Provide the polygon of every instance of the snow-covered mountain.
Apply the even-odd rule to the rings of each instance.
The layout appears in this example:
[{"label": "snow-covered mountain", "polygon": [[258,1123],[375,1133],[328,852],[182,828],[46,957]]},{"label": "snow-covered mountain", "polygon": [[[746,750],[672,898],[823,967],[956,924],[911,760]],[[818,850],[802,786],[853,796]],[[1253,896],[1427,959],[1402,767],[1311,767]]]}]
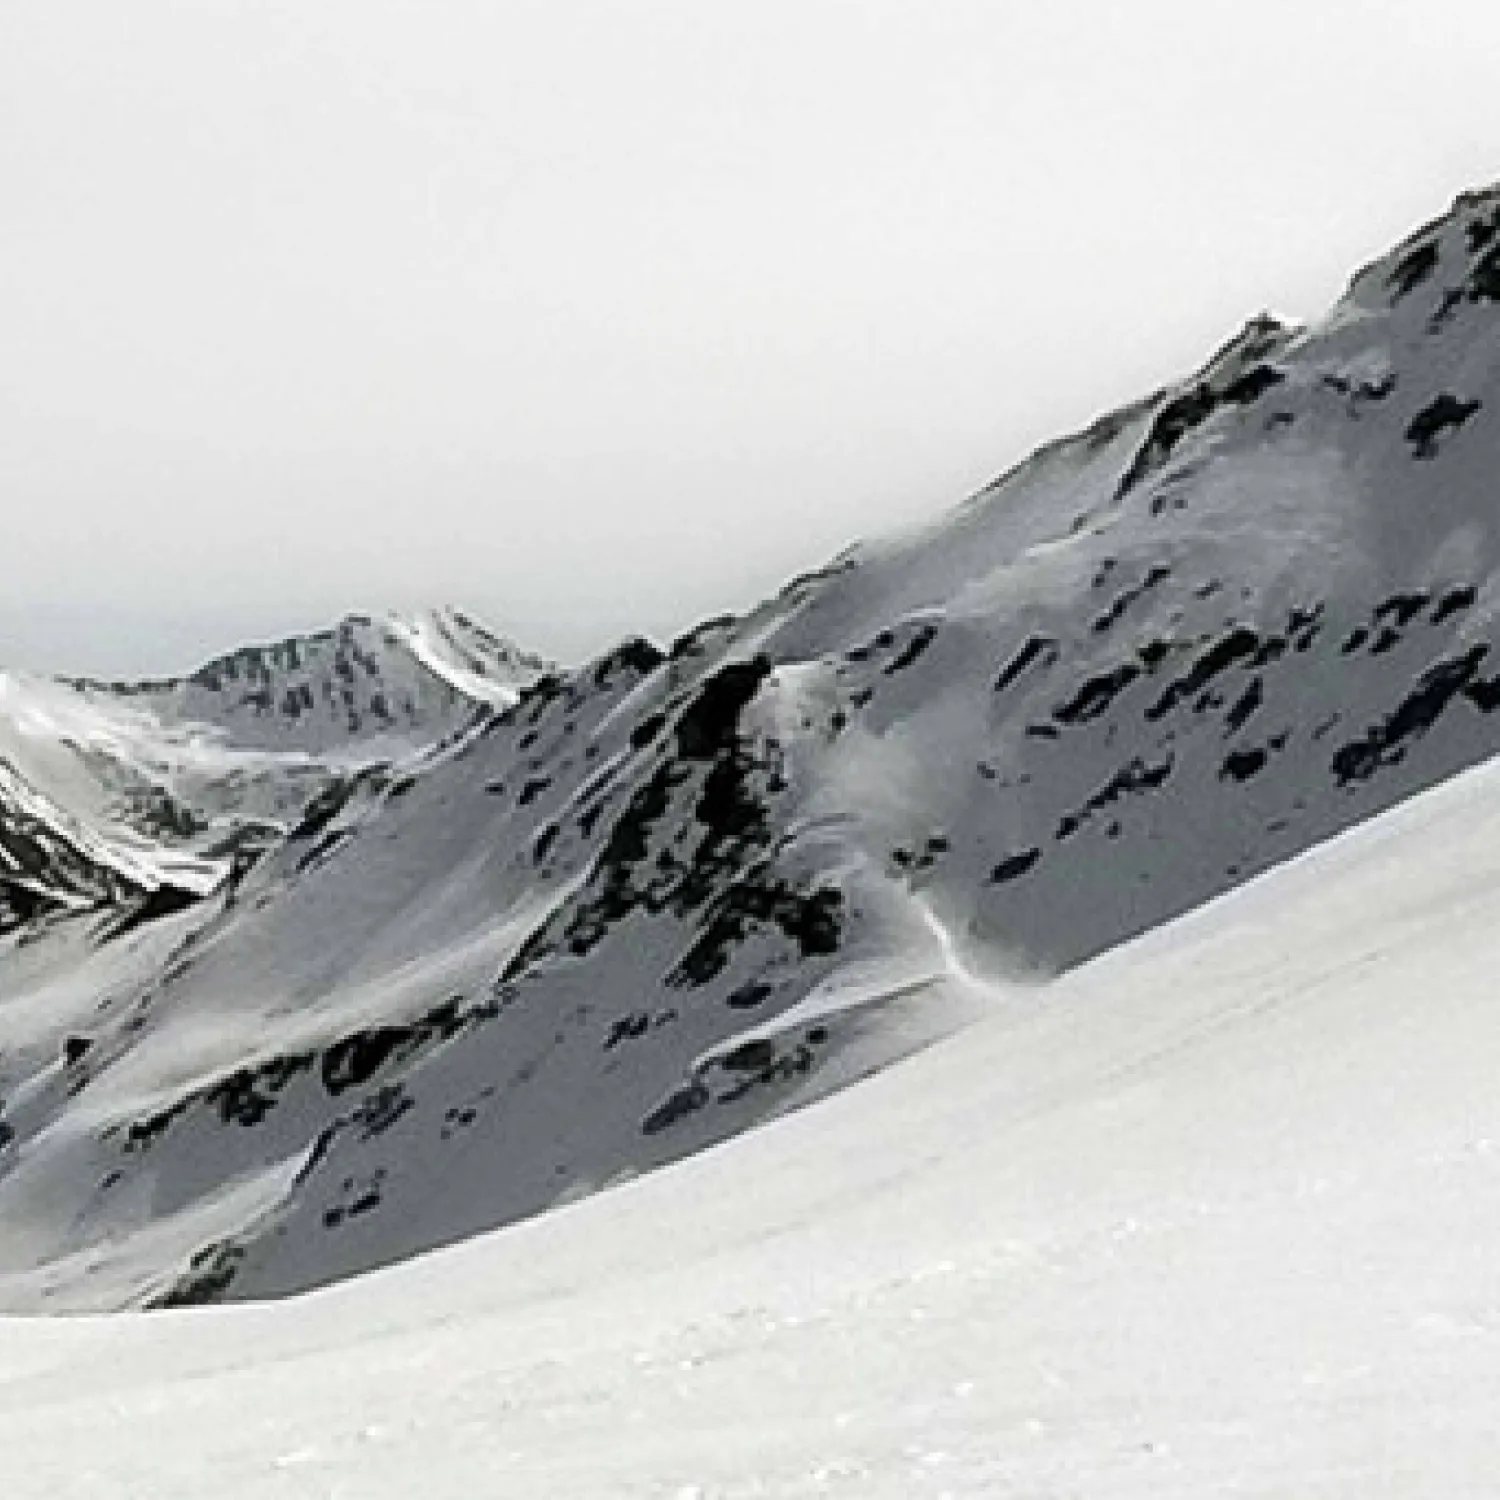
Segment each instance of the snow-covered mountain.
[{"label": "snow-covered mountain", "polygon": [[[857,1079],[973,1020],[996,994],[1070,968],[1490,755],[1500,744],[1494,472],[1500,451],[1500,189],[1474,194],[1357,276],[1333,312],[1309,329],[1257,318],[1192,377],[1043,450],[930,527],[854,549],[741,618],[714,620],[663,650],[638,639],[573,672],[540,674],[460,620],[395,629],[356,621],[298,651],[230,657],[179,683],[69,688],[89,708],[129,702],[166,724],[217,723],[238,747],[346,758],[266,852],[191,904],[127,926],[110,910],[26,927],[0,947],[0,1084],[8,1143],[0,1160],[0,1296],[11,1306],[102,1306],[256,1296],[301,1289],[522,1217],[692,1152]],[[503,689],[475,713],[474,676]],[[383,666],[391,651],[424,692]]]},{"label": "snow-covered mountain", "polygon": [[1492,1250],[1500,1231],[1500,1030],[1494,1023],[1493,974],[1500,959],[1500,767],[1491,762],[1041,990],[994,995],[977,1025],[829,1101],[605,1195],[303,1298],[136,1318],[6,1319],[0,1327],[0,1445],[8,1495],[24,1500],[201,1500],[534,1496],[579,1500],[1073,1496],[1491,1500],[1500,1468],[1500,1307]]},{"label": "snow-covered mountain", "polygon": [[179,679],[129,683],[51,680],[18,673],[0,673],[0,901],[19,918],[172,892],[181,900],[204,896],[225,881],[236,862],[286,831],[313,798],[355,768],[410,758],[512,702],[546,665],[503,642],[454,609],[407,618],[351,616],[331,630],[242,649]]},{"label": "snow-covered mountain", "polygon": [[89,702],[131,702],[146,706],[167,724],[212,725],[238,747],[316,751],[362,743],[406,745],[413,737],[425,743],[435,725],[469,715],[475,702],[508,707],[548,664],[497,637],[460,610],[449,608],[405,616],[350,615],[330,630],[296,636],[270,644],[245,647],[218,658],[185,677],[124,683],[74,682],[75,690]]}]

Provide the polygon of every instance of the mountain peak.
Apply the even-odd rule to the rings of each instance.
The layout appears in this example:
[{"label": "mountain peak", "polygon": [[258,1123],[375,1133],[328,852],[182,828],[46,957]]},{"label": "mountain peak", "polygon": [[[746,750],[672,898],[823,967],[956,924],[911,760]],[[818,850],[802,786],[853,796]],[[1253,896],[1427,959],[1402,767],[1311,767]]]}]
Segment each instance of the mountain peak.
[{"label": "mountain peak", "polygon": [[526,652],[505,638],[500,637],[462,609],[450,605],[404,614],[389,614],[383,623],[427,669],[470,698],[500,707],[513,706],[523,688],[547,671],[550,664],[538,655]]},{"label": "mountain peak", "polygon": [[1367,310],[1402,310],[1402,317],[1437,334],[1469,305],[1500,302],[1500,182],[1460,194],[1446,212],[1409,234],[1389,252],[1362,268],[1351,280],[1346,301]]},{"label": "mountain peak", "polygon": [[324,751],[340,744],[373,741],[428,741],[481,708],[507,707],[547,667],[544,661],[496,635],[464,611],[450,606],[406,615],[351,612],[330,627],[239,647],[213,658],[184,676],[128,681],[67,679],[79,693],[143,704],[171,724],[199,724],[243,747]]}]

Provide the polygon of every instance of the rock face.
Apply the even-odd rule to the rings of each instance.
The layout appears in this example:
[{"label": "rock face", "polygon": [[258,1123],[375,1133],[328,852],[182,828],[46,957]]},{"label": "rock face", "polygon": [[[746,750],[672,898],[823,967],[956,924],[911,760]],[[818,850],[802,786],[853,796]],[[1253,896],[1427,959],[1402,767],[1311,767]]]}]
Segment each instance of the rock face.
[{"label": "rock face", "polygon": [[[355,621],[309,645],[227,658],[182,683],[143,685],[128,697],[168,722],[210,717],[248,746],[292,743],[323,768],[284,824],[195,899],[131,922],[144,897],[99,887],[69,917],[16,911],[0,956],[0,1043],[0,1297],[8,1306],[108,1306],[268,1295],[305,1288],[510,1220],[688,1153],[853,1079],[963,1021],[937,994],[1044,978],[1179,913],[1496,750],[1500,736],[1494,476],[1500,456],[1500,190],[1462,197],[1449,214],[1359,274],[1327,319],[1303,330],[1256,318],[1195,376],[1040,452],[918,535],[856,548],[743,617],[713,621],[663,650],[637,639],[571,673],[524,672],[517,700],[473,689],[505,675],[394,630],[416,665],[447,685],[408,691],[383,667],[381,627]],[[221,780],[218,804],[172,793],[191,819],[229,816]],[[192,845],[169,809],[153,850]],[[67,691],[96,707],[104,690],[85,684]]]}]

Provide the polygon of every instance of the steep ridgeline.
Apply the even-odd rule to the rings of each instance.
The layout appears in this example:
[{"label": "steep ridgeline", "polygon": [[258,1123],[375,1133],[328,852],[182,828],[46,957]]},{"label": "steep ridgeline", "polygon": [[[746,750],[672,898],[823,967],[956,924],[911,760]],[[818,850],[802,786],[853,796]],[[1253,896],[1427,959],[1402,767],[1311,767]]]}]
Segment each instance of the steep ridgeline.
[{"label": "steep ridgeline", "polygon": [[375,622],[352,616],[332,630],[235,652],[180,680],[126,684],[53,680],[12,673],[0,674],[0,932],[43,920],[49,913],[98,910],[136,919],[200,898],[286,833],[312,799],[360,768],[417,757],[511,702],[544,668],[454,610]]},{"label": "steep ridgeline", "polygon": [[1196,376],[1041,452],[928,529],[852,551],[743,618],[710,622],[663,653],[638,640],[576,672],[537,679],[514,704],[411,765],[367,767],[317,797],[286,842],[206,902],[99,947],[70,922],[0,961],[0,982],[25,1002],[0,1009],[0,1085],[8,1145],[0,1155],[0,1296],[8,1306],[105,1306],[269,1295],[311,1286],[521,1216],[700,1148],[871,1070],[956,1024],[1000,982],[1042,978],[1146,929],[1494,751],[1500,740],[1494,476],[1500,451],[1500,190],[1474,195],[1358,276],[1331,315],[1308,330],[1256,319]]}]

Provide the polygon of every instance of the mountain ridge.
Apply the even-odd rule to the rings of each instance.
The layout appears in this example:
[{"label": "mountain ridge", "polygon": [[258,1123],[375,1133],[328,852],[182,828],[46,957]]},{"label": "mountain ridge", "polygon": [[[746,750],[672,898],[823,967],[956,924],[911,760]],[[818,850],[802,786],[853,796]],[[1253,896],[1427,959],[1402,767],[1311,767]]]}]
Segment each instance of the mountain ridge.
[{"label": "mountain ridge", "polygon": [[333,627],[224,653],[182,676],[124,682],[0,673],[0,847],[0,885],[27,908],[119,903],[173,888],[184,901],[205,896],[230,875],[235,851],[296,823],[308,803],[347,768],[415,755],[514,698],[547,664],[503,641],[461,611],[449,608],[407,617],[351,614]]},{"label": "mountain ridge", "polygon": [[1500,747],[1500,543],[1491,520],[1500,372],[1500,189],[1486,188],[1361,270],[1328,316],[1303,328],[1255,318],[1193,374],[1044,448],[932,523],[852,548],[745,614],[708,621],[664,649],[634,638],[578,668],[542,673],[408,760],[344,766],[232,884],[103,946],[72,918],[30,946],[18,970],[28,1027],[0,1025],[0,1087],[12,1164],[0,1155],[0,1301],[25,1307],[154,1305],[292,1293],[455,1240],[684,1156],[841,1087],[967,1023],[975,1008],[1071,968],[1491,755]]}]

